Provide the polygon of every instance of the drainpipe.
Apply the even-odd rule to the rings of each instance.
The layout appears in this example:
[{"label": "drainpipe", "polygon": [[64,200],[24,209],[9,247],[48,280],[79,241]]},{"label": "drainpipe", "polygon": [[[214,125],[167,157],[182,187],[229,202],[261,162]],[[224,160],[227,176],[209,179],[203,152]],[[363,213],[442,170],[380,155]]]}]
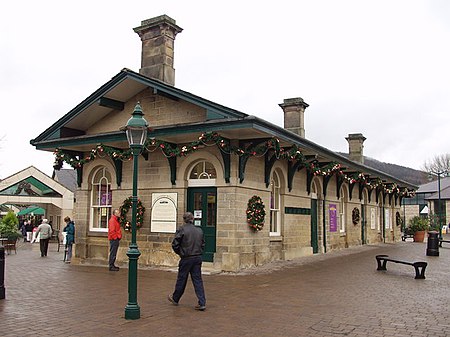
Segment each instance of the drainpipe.
[{"label": "drainpipe", "polygon": [[325,203],[325,196],[324,194],[324,198],[322,202],[323,208],[322,206],[323,216],[323,241],[324,253],[328,252],[327,251],[326,240],[326,221],[325,214],[326,216]]}]

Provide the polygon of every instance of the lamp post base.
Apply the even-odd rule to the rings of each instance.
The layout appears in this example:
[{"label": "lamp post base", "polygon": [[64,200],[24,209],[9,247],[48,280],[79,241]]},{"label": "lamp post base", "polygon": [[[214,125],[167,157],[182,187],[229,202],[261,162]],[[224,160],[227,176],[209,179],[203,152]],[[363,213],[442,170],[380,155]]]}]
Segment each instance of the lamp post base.
[{"label": "lamp post base", "polygon": [[127,306],[125,308],[125,319],[132,320],[139,319],[140,317],[140,308],[138,304],[127,304]]}]

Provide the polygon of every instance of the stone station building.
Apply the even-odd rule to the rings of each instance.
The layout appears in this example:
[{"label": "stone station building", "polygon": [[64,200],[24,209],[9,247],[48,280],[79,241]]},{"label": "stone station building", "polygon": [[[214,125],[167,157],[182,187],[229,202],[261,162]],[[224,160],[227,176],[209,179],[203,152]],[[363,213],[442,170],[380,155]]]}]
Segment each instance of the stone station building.
[{"label": "stone station building", "polygon": [[[201,226],[205,233],[206,247],[203,259],[223,271],[234,271],[276,260],[284,260],[369,243],[398,241],[401,235],[398,220],[401,199],[410,195],[416,186],[365,166],[362,153],[364,138],[361,134],[349,134],[350,157],[346,158],[305,138],[304,113],[308,105],[300,98],[286,99],[279,105],[284,116],[284,128],[200,97],[175,87],[174,50],[175,36],[183,30],[169,17],[165,15],[144,21],[134,30],[142,40],[142,59],[139,73],[124,69],[30,142],[38,149],[56,152],[55,168],[59,168],[64,161],[77,169],[78,186],[75,208],[77,232],[74,262],[106,264],[108,254],[107,223],[113,209],[128,205],[132,190],[132,163],[124,128],[134,109],[142,109],[150,126],[146,146],[139,159],[138,197],[144,210],[137,237],[140,253],[139,265],[175,266],[179,258],[171,251],[171,241],[185,211],[193,212],[196,225]],[[247,209],[262,204],[248,204],[251,198],[262,201],[266,215],[262,229],[255,232],[247,223]],[[130,233],[126,232],[120,246],[118,262],[126,263]]]}]

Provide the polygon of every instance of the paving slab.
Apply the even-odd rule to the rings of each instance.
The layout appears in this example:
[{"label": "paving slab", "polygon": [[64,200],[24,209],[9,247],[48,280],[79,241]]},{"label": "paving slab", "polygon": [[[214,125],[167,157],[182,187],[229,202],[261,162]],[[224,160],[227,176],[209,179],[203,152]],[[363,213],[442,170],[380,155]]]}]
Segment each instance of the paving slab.
[{"label": "paving slab", "polygon": [[[0,301],[1,336],[201,336],[259,336],[384,336],[428,336],[433,337],[450,336],[450,243],[439,249],[440,256],[426,256],[427,243],[416,243],[409,241],[393,244],[367,245],[289,261],[277,262],[236,273],[214,273],[209,270],[203,275],[207,300],[207,310],[203,312],[195,311],[196,298],[190,282],[178,307],[167,302],[167,295],[173,291],[176,275],[173,269],[138,269],[138,300],[141,310],[141,318],[137,320],[124,320],[124,309],[128,299],[128,269],[122,267],[119,272],[109,272],[106,267],[69,264],[63,262],[63,251],[57,252],[56,245],[51,244],[47,258],[41,258],[37,244],[21,243],[16,253],[5,257],[5,276],[6,298]],[[389,263],[386,271],[377,271],[375,257],[378,253],[409,261],[427,261],[426,280],[416,280],[413,266]]]}]

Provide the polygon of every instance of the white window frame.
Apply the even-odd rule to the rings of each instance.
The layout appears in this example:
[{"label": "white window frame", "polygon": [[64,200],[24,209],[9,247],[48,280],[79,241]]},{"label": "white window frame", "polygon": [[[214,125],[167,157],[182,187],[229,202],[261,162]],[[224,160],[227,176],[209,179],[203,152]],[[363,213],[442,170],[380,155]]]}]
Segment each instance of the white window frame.
[{"label": "white window frame", "polygon": [[[90,231],[101,232],[108,232],[108,221],[111,215],[112,209],[112,198],[111,181],[108,180],[108,176],[111,177],[111,175],[106,167],[101,167],[95,171],[92,177],[91,185],[91,189],[90,218],[90,226],[89,224]],[[102,211],[106,220],[105,227],[93,226],[100,222],[102,217]],[[102,188],[96,187],[102,185],[106,185],[106,194],[102,197]],[[97,182],[96,180],[99,172],[102,172],[102,175]]]},{"label": "white window frame", "polygon": [[281,189],[279,175],[274,171],[271,178],[270,183],[271,190],[270,197],[269,205],[270,211],[270,218],[269,222],[270,226],[269,233],[270,236],[281,236]]},{"label": "white window frame", "polygon": [[[190,171],[189,172],[188,186],[191,187],[214,186],[216,185],[216,180],[217,174],[214,165],[210,162],[209,162],[205,160],[198,162],[194,165],[192,167]],[[203,165],[202,170],[199,175],[195,178],[191,178],[191,176],[195,168],[200,165]],[[211,165],[214,170],[215,171],[211,171],[207,172],[206,166],[207,164]]]},{"label": "white window frame", "polygon": [[347,233],[346,232],[346,213],[347,203],[346,196],[346,192],[344,188],[341,188],[341,197],[339,200],[339,230],[341,234]]}]

